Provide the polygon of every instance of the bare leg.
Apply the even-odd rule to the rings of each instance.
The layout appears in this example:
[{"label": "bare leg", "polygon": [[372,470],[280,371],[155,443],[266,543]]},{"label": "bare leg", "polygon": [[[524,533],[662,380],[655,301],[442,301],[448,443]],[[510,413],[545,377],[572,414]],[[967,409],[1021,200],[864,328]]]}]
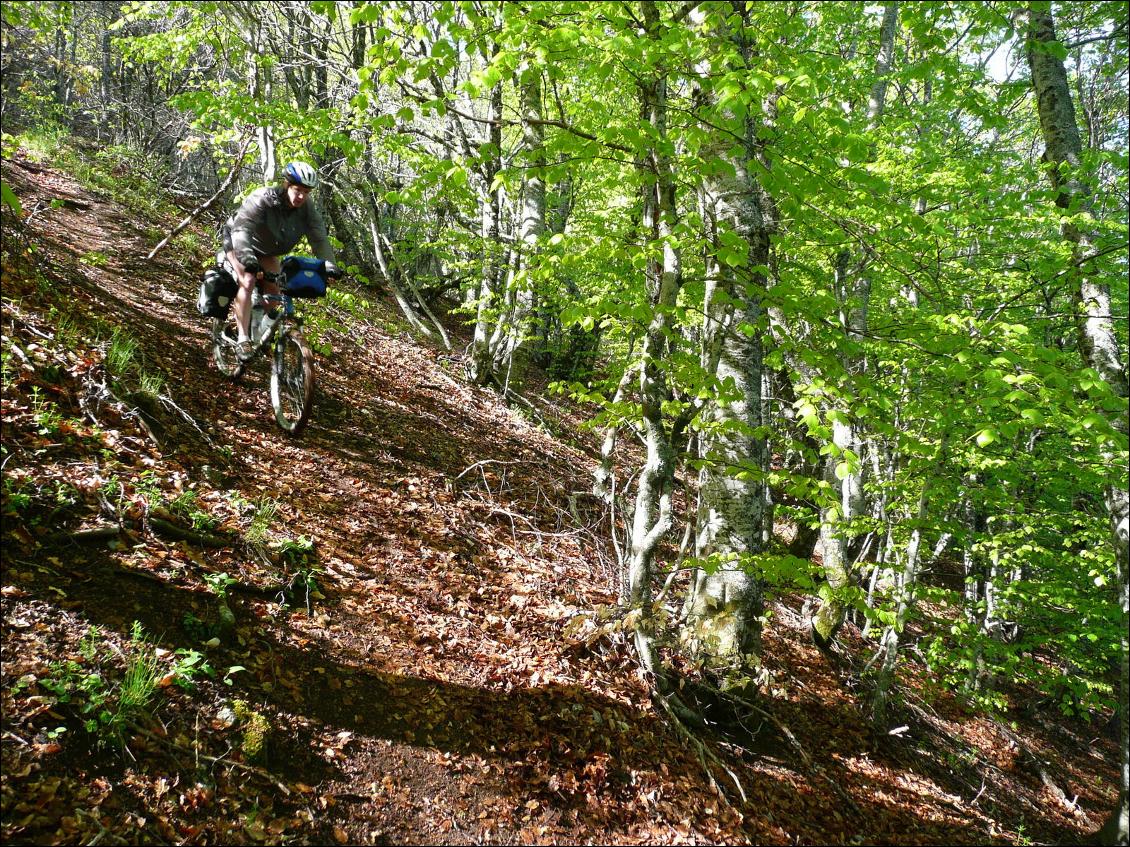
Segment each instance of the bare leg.
[{"label": "bare leg", "polygon": [[[234,251],[228,251],[227,256],[235,271],[239,287],[233,305],[234,312],[238,325],[239,341],[248,340],[251,301],[256,281],[256,275],[248,271],[236,257]],[[282,268],[278,257],[265,256],[260,258],[260,263],[264,270],[276,273]],[[268,293],[278,293],[277,286],[272,283],[264,282],[264,290]]]}]

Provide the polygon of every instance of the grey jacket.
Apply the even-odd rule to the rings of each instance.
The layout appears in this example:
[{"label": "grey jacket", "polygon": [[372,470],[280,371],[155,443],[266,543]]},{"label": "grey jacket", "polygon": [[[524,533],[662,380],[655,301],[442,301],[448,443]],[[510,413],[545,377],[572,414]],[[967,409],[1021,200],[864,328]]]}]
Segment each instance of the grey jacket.
[{"label": "grey jacket", "polygon": [[291,250],[304,234],[318,259],[334,261],[335,256],[323,218],[309,199],[299,208],[290,208],[285,196],[285,188],[265,187],[255,191],[247,197],[238,211],[227,223],[232,248],[240,262],[245,264],[262,256],[282,256]]}]

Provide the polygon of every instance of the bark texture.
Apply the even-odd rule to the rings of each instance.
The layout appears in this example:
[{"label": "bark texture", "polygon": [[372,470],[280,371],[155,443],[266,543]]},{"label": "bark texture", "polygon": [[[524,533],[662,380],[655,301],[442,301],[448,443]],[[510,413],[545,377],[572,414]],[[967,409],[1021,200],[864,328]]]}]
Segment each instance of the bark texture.
[{"label": "bark texture", "polygon": [[[1073,246],[1073,262],[1069,270],[1075,309],[1078,345],[1085,362],[1098,373],[1116,395],[1125,400],[1130,392],[1111,315],[1109,286],[1092,263],[1096,253],[1092,199],[1082,164],[1082,145],[1064,62],[1047,46],[1058,42],[1050,2],[1031,2],[1028,9],[1027,55],[1045,147],[1044,160],[1050,164],[1049,174],[1059,207],[1073,214],[1063,218],[1062,235]],[[1130,507],[1125,477],[1108,484],[1103,498],[1110,518],[1111,539],[1119,576],[1120,600],[1124,622],[1121,649],[1120,697],[1121,769],[1119,802],[1098,835],[1103,844],[1127,844],[1130,839],[1130,642],[1127,633],[1130,622]],[[1124,438],[1128,431],[1128,413],[1124,403],[1120,412],[1109,414],[1111,425]],[[1112,450],[1108,456],[1113,466],[1120,459]]]}]

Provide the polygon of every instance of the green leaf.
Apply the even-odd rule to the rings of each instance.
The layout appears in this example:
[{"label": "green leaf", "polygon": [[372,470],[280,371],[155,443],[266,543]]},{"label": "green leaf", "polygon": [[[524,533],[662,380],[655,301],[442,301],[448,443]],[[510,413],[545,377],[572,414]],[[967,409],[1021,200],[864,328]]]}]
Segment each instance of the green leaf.
[{"label": "green leaf", "polygon": [[994,429],[986,428],[977,433],[976,438],[976,442],[978,446],[983,448],[998,440],[999,436],[998,432]]},{"label": "green leaf", "polygon": [[0,182],[0,202],[14,211],[18,215],[22,215],[22,206],[19,199],[7,183]]}]

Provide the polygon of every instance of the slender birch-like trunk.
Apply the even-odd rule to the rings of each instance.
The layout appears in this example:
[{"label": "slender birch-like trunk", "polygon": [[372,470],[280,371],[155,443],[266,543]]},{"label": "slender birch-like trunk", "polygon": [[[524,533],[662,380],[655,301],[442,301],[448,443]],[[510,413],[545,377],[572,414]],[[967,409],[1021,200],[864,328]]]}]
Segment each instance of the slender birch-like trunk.
[{"label": "slender birch-like trunk", "polygon": [[[1082,145],[1064,63],[1047,45],[1058,42],[1050,2],[1030,2],[1028,9],[1027,55],[1045,147],[1045,159],[1051,166],[1048,171],[1059,207],[1072,213],[1062,224],[1062,236],[1073,248],[1073,262],[1066,270],[1075,306],[1078,348],[1085,362],[1096,371],[1112,392],[1125,401],[1130,391],[1112,319],[1109,283],[1091,263],[1096,254],[1094,208],[1082,161]],[[1111,446],[1104,451],[1112,469],[1120,469],[1105,487],[1104,499],[1110,520],[1111,540],[1119,578],[1120,601],[1124,623],[1122,628],[1119,696],[1121,751],[1120,795],[1116,807],[1098,835],[1104,844],[1127,844],[1130,839],[1130,639],[1130,502],[1121,459]],[[1124,401],[1120,411],[1106,413],[1113,428],[1124,438],[1130,429],[1129,415]]]},{"label": "slender birch-like trunk", "polygon": [[[671,436],[664,421],[663,404],[670,394],[660,360],[665,356],[674,308],[681,283],[681,258],[672,238],[677,218],[674,180],[668,155],[663,148],[667,133],[667,86],[665,74],[658,69],[653,77],[640,82],[642,112],[657,140],[643,162],[643,233],[662,244],[660,258],[649,258],[645,278],[654,313],[643,338],[639,363],[639,389],[646,460],[638,479],[628,558],[628,602],[639,615],[635,629],[635,641],[643,672],[662,676],[654,640],[654,614],[651,608],[656,549],[673,524],[672,499],[676,461]],[[659,12],[654,0],[643,0],[641,7],[648,34],[658,33]]]},{"label": "slender birch-like trunk", "polygon": [[474,384],[485,385],[498,381],[494,369],[494,356],[490,345],[492,314],[498,294],[498,283],[501,270],[495,254],[500,230],[501,202],[502,187],[494,185],[494,180],[501,168],[501,120],[503,99],[501,81],[493,87],[489,101],[488,124],[488,138],[492,152],[483,169],[481,204],[481,231],[483,254],[476,320],[468,365],[468,376]]}]

